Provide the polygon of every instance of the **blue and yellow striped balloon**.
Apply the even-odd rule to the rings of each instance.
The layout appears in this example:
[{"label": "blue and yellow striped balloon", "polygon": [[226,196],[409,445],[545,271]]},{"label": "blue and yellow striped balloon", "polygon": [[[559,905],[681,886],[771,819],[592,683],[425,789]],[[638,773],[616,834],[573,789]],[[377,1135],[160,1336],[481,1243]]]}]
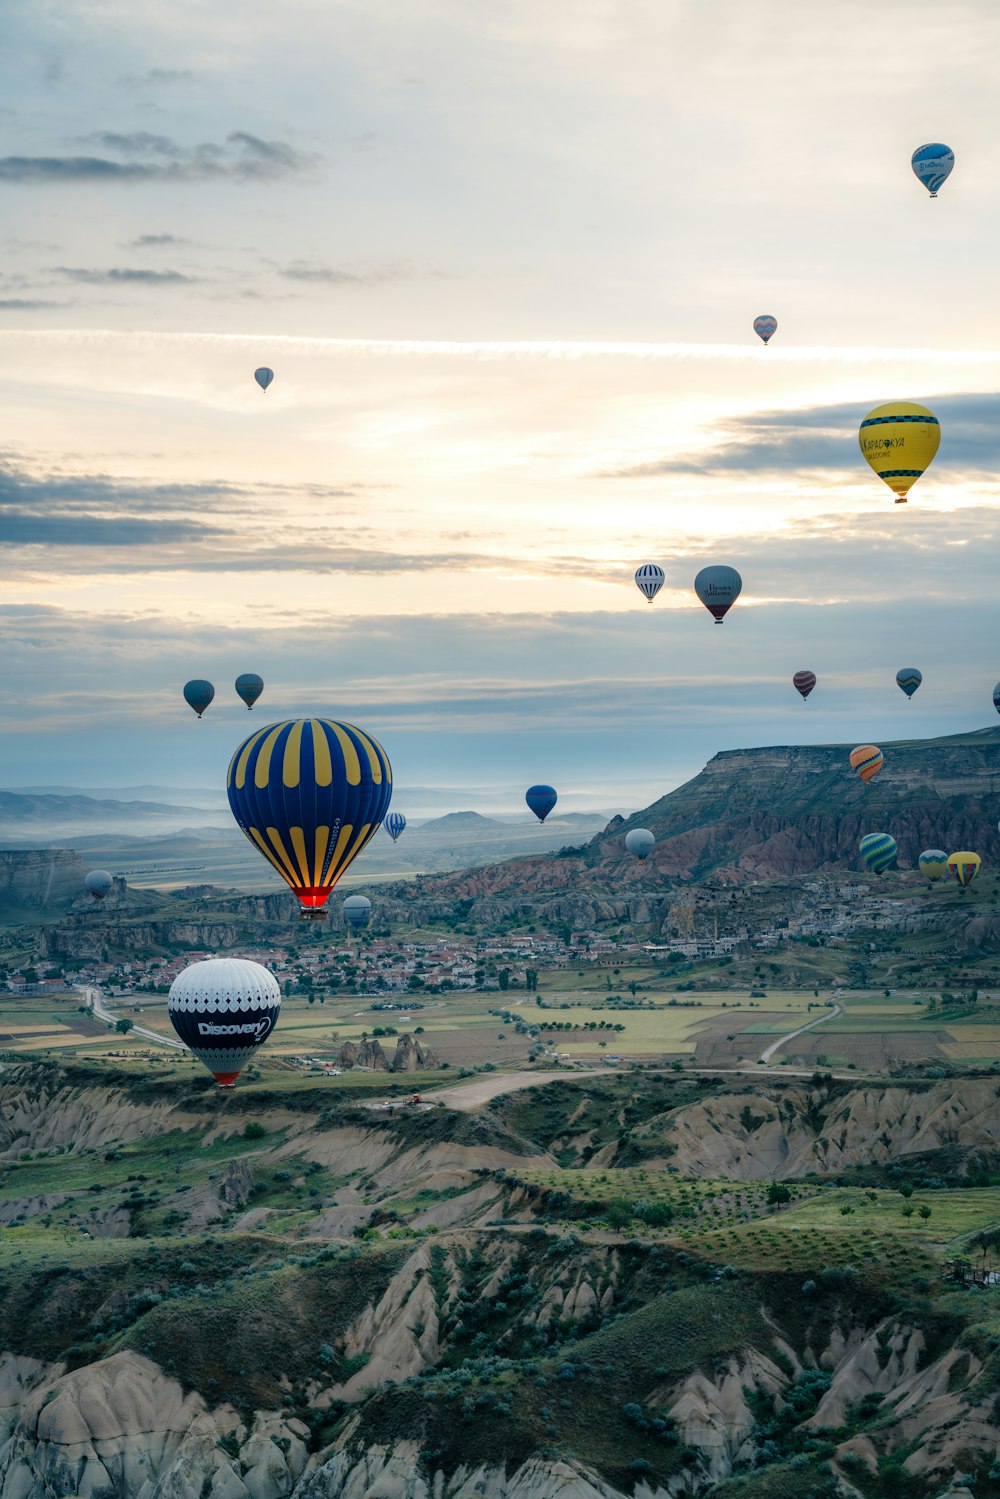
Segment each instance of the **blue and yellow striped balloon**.
[{"label": "blue and yellow striped balloon", "polygon": [[910,667],[900,669],[896,674],[896,680],[897,684],[907,697],[911,698],[922,683],[922,673],[916,668]]},{"label": "blue and yellow striped balloon", "polygon": [[880,874],[892,865],[897,856],[897,844],[894,838],[886,833],[873,833],[865,836],[860,840],[859,851],[864,864],[874,873]]},{"label": "blue and yellow striped balloon", "polygon": [[267,726],[248,737],[235,752],[229,766],[227,789],[231,810],[244,835],[265,856],[290,887],[303,907],[302,917],[318,914],[340,877],[374,835],[388,809],[391,796],[391,767],[383,749],[370,735],[348,724],[322,719],[297,719]]},{"label": "blue and yellow striped balloon", "polygon": [[919,855],[918,864],[921,871],[930,881],[936,881],[942,879],[948,872],[948,856],[945,851],[937,849],[929,849],[924,851]]}]

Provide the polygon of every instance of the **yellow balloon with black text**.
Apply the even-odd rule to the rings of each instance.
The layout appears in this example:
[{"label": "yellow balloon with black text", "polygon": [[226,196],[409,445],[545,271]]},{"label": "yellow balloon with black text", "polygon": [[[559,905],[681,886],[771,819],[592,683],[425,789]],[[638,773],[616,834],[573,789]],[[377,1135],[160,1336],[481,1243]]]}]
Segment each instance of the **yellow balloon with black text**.
[{"label": "yellow balloon with black text", "polygon": [[940,443],[940,426],[937,418],[927,408],[913,403],[898,401],[875,407],[860,424],[859,439],[862,454],[872,469],[895,494],[896,503],[905,503],[910,489],[922,475],[935,457]]}]

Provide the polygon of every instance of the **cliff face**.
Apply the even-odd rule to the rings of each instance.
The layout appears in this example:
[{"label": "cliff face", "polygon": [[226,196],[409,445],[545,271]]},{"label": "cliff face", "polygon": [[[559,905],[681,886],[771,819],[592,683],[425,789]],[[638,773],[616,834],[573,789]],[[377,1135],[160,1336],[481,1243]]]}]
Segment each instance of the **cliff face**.
[{"label": "cliff face", "polygon": [[32,850],[0,850],[0,921],[24,921],[68,909],[72,901],[80,895],[89,866],[72,849],[52,848]]},{"label": "cliff face", "polygon": [[[616,818],[588,844],[553,855],[518,859],[442,877],[427,876],[408,886],[383,887],[379,897],[392,914],[420,919],[452,913],[463,902],[472,918],[487,921],[529,914],[578,926],[610,918],[661,927],[668,906],[662,883],[706,879],[734,885],[839,870],[858,870],[857,842],[867,831],[890,830],[899,845],[899,868],[915,868],[920,851],[928,847],[977,849],[986,860],[1000,859],[1000,839],[990,809],[1000,798],[1000,727],[950,739],[885,743],[885,768],[866,786],[849,768],[850,745],[772,747],[721,752],[696,777],[627,820]],[[624,851],[624,835],[633,827],[649,827],[658,840],[651,856],[641,864]]]}]

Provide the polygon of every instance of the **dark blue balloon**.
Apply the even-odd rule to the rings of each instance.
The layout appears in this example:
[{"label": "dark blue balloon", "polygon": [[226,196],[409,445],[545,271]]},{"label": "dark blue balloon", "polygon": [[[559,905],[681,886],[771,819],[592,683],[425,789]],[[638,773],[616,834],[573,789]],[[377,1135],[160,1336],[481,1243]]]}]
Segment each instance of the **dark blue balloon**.
[{"label": "dark blue balloon", "polygon": [[557,800],[557,793],[551,786],[543,784],[537,784],[530,787],[525,794],[525,800],[529,808],[533,811],[540,822],[544,822],[546,817],[556,804]]},{"label": "dark blue balloon", "polygon": [[195,712],[199,719],[214,699],[215,691],[213,684],[205,679],[193,679],[185,684],[183,691],[184,699]]},{"label": "dark blue balloon", "polygon": [[232,813],[247,838],[268,860],[288,884],[307,913],[324,907],[337,880],[376,832],[389,807],[392,787],[389,761],[378,742],[353,725],[321,719],[298,719],[270,725],[251,734],[236,751],[229,766],[227,789]]}]

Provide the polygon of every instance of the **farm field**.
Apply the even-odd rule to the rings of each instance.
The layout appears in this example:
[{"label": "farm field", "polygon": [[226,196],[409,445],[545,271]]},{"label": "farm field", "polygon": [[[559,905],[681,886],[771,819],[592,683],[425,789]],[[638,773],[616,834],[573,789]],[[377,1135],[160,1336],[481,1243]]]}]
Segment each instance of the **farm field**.
[{"label": "farm field", "polygon": [[[489,1066],[502,1069],[525,1067],[535,1038],[517,1031],[516,1025],[537,1027],[547,1066],[557,1059],[592,1068],[614,1058],[652,1063],[679,1060],[706,1067],[755,1065],[768,1044],[806,1024],[812,1027],[777,1051],[768,1064],[844,1068],[879,1074],[930,1062],[982,1066],[1000,1062],[1000,1008],[984,993],[977,1005],[929,1006],[907,995],[877,991],[834,991],[839,1015],[826,1002],[832,994],[807,988],[771,991],[751,1004],[744,989],[678,996],[669,991],[641,993],[636,1000],[658,1008],[624,1008],[597,992],[565,987],[557,1006],[550,995],[543,1005],[522,990],[456,991],[415,996],[337,995],[284,997],[280,1023],[259,1064],[284,1070],[305,1056],[335,1062],[345,1041],[357,1043],[380,1029],[383,1049],[391,1059],[397,1033],[411,1032],[449,1069]],[[39,998],[0,994],[0,1052],[11,1058],[78,1054],[138,1056],[158,1050],[147,1036],[114,1034],[81,1010],[82,996],[73,991]],[[171,1038],[165,996],[142,994],[106,999],[109,1012]],[[401,1008],[387,1011],[373,1007],[388,1000]]]},{"label": "farm field", "polygon": [[[789,1204],[768,1204],[768,1183],[684,1178],[671,1173],[635,1168],[601,1170],[526,1170],[516,1173],[517,1180],[537,1186],[559,1200],[563,1193],[587,1213],[580,1228],[612,1226],[631,1233],[656,1235],[744,1267],[765,1268],[770,1262],[787,1269],[810,1265],[890,1262],[899,1255],[950,1257],[967,1253],[970,1237],[1000,1228],[1000,1187],[918,1190],[905,1197],[896,1190],[838,1187],[815,1183],[788,1182]],[[629,1220],[629,1209],[639,1211]]]}]

